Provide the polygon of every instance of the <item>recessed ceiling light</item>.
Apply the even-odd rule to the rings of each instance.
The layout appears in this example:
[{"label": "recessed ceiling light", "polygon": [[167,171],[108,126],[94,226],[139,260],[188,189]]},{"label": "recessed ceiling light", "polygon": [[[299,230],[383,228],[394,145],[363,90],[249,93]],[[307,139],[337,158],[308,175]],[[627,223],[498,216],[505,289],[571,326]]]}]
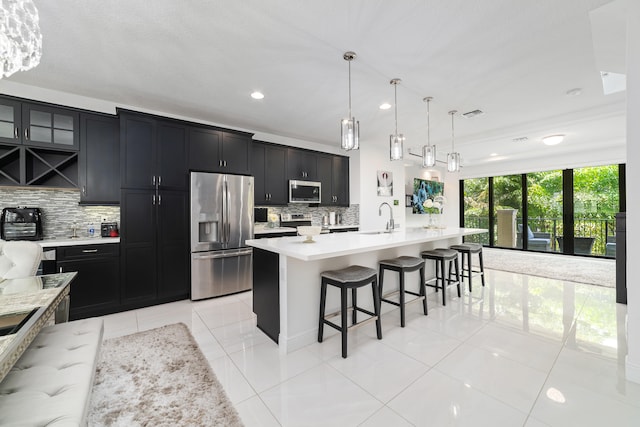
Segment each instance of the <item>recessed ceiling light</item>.
[{"label": "recessed ceiling light", "polygon": [[251,97],[254,99],[259,100],[264,98],[264,94],[258,91],[254,91],[256,92],[251,93]]},{"label": "recessed ceiling light", "polygon": [[564,135],[559,134],[557,135],[553,135],[547,136],[542,138],[543,143],[547,145],[556,145],[562,142],[564,138]]},{"label": "recessed ceiling light", "polygon": [[490,156],[493,157],[497,156],[499,154],[497,153],[493,152],[495,153],[491,153]]},{"label": "recessed ceiling light", "polygon": [[582,91],[582,89],[580,88],[574,88],[567,91],[566,90],[566,95],[569,96],[577,96],[581,95]]},{"label": "recessed ceiling light", "polygon": [[379,109],[383,110],[387,110],[391,108],[391,104],[387,103],[384,103],[379,106]]}]

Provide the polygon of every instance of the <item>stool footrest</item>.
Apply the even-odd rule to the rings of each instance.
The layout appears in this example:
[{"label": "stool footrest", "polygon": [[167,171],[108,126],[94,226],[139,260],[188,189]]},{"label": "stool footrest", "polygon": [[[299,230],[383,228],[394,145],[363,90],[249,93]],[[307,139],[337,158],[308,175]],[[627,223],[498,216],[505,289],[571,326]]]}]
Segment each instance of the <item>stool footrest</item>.
[{"label": "stool footrest", "polygon": [[[354,324],[347,326],[347,330],[350,330],[367,324],[375,321],[379,318],[376,315],[367,311],[363,311],[365,312],[365,313],[373,315],[372,316],[364,320],[358,322]],[[324,318],[323,323],[339,331],[342,331],[342,327]]]}]

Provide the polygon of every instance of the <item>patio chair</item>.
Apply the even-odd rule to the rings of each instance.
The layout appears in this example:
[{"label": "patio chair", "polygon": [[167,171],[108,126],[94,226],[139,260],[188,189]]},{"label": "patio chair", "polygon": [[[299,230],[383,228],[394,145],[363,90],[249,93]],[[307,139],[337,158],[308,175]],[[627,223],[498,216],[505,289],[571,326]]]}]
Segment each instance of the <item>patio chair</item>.
[{"label": "patio chair", "polygon": [[[541,232],[532,232],[529,226],[527,226],[527,232],[528,250],[549,251],[551,246],[551,233]],[[521,223],[518,226],[517,239],[518,247],[523,247],[522,236],[522,231],[523,227]]]}]

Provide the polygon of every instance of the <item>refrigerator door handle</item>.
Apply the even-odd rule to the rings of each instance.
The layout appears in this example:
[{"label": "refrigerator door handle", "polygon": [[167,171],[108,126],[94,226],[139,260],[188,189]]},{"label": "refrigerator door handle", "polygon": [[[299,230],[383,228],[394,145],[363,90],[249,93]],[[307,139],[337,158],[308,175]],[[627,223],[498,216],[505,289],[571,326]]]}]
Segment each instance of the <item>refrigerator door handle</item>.
[{"label": "refrigerator door handle", "polygon": [[201,255],[199,254],[193,254],[193,258],[196,260],[213,259],[225,258],[241,256],[248,255],[252,255],[252,248],[247,248],[243,249],[230,251],[219,251],[211,253],[206,253]]},{"label": "refrigerator door handle", "polygon": [[225,238],[225,243],[228,244],[230,239],[230,199],[228,184],[227,180],[225,178],[224,185],[224,195],[225,201],[224,208],[224,212],[225,220],[224,218]]}]

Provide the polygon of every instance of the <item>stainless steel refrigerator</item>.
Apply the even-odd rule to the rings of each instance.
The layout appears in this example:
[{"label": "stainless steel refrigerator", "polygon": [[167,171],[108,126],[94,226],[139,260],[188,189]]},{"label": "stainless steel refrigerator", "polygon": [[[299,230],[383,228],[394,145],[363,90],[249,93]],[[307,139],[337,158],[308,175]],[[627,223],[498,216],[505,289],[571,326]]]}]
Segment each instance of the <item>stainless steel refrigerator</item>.
[{"label": "stainless steel refrigerator", "polygon": [[253,216],[254,200],[253,177],[212,173],[190,172],[191,229],[191,299],[195,300],[224,295],[252,289],[252,248],[245,245],[245,240],[253,238]]}]

